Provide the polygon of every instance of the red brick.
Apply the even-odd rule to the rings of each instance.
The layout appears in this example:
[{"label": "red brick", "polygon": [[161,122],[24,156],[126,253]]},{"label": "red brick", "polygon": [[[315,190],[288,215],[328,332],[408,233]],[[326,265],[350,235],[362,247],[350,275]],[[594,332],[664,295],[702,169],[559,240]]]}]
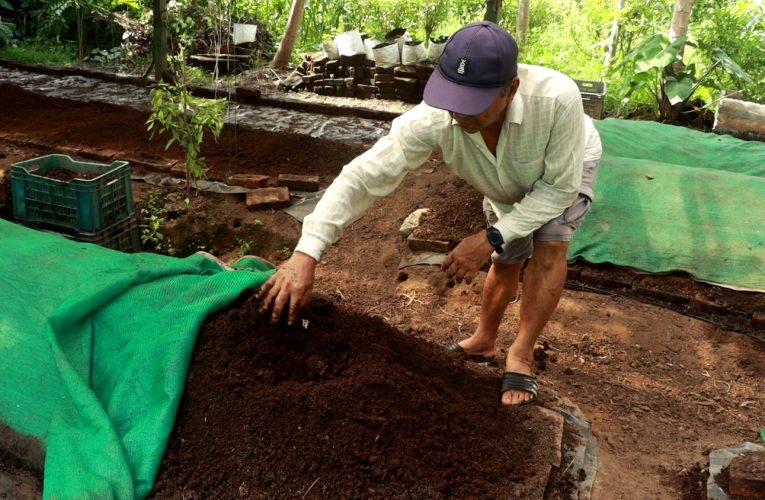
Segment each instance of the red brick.
[{"label": "red brick", "polygon": [[409,248],[413,251],[426,251],[448,253],[449,251],[449,241],[421,239],[414,236],[413,232],[407,239]]},{"label": "red brick", "polygon": [[319,190],[319,176],[294,175],[290,174],[280,174],[277,179],[277,185],[289,188],[290,190],[299,191],[305,191],[314,192]]},{"label": "red brick", "polygon": [[566,279],[568,281],[578,281],[580,276],[580,270],[572,267],[568,267]]},{"label": "red brick", "polygon": [[738,496],[750,498],[765,498],[765,452],[750,452],[734,458],[731,462],[729,468],[729,493],[733,496]]},{"label": "red brick", "polygon": [[754,312],[752,316],[751,323],[754,328],[765,330],[765,314],[757,312]]},{"label": "red brick", "polygon": [[261,91],[255,88],[241,87],[235,87],[236,102],[242,102],[255,103],[259,102],[261,97]]},{"label": "red brick", "polygon": [[638,294],[647,297],[652,298],[664,303],[668,303],[676,305],[684,305],[690,303],[690,298],[686,296],[666,291],[637,286],[633,288],[633,291]]},{"label": "red brick", "polygon": [[174,177],[182,178],[186,179],[186,169],[184,164],[178,163],[177,162],[169,171],[170,175]]},{"label": "red brick", "polygon": [[729,310],[726,306],[707,300],[703,298],[694,298],[691,302],[691,308],[696,311],[704,313],[720,315],[721,316],[727,316],[731,314]]},{"label": "red brick", "polygon": [[599,288],[612,289],[630,289],[633,283],[596,274],[586,270],[582,270],[580,274],[580,282]]},{"label": "red brick", "polygon": [[247,174],[237,174],[229,177],[227,180],[228,185],[246,187],[251,189],[255,189],[265,187],[271,177],[265,175]]},{"label": "red brick", "polygon": [[276,187],[274,188],[261,188],[252,190],[247,193],[246,204],[247,208],[252,209],[263,209],[278,208],[290,205],[289,190],[287,187]]}]

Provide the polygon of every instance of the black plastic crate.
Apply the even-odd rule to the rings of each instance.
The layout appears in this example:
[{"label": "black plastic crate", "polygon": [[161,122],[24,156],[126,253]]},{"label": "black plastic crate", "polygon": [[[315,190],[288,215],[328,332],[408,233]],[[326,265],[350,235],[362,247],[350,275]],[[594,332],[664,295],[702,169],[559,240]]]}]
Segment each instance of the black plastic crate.
[{"label": "black plastic crate", "polygon": [[[41,223],[88,233],[93,233],[125,219],[134,213],[134,205],[129,165],[124,161],[115,161],[110,164],[105,164],[77,161],[66,155],[48,155],[13,164],[11,170],[12,200],[14,217],[25,222]],[[64,169],[77,173],[87,173],[95,177],[89,179],[74,179],[67,181],[47,177],[43,175],[58,169]]]},{"label": "black plastic crate", "polygon": [[134,214],[123,220],[94,233],[80,232],[73,235],[67,235],[77,241],[92,243],[97,244],[104,247],[129,253],[139,252],[141,250],[140,233],[139,227]]},{"label": "black plastic crate", "polygon": [[584,112],[591,117],[595,119],[603,119],[604,103],[606,92],[606,86],[605,82],[580,80],[574,80],[578,87],[582,97]]}]

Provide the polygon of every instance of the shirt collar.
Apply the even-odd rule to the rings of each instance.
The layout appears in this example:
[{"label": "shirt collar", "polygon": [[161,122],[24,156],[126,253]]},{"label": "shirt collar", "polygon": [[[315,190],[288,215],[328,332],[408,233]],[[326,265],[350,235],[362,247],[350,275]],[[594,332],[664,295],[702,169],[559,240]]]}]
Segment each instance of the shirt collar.
[{"label": "shirt collar", "polygon": [[506,117],[506,122],[520,125],[522,122],[524,113],[524,109],[523,96],[517,91],[508,108],[508,111]]}]

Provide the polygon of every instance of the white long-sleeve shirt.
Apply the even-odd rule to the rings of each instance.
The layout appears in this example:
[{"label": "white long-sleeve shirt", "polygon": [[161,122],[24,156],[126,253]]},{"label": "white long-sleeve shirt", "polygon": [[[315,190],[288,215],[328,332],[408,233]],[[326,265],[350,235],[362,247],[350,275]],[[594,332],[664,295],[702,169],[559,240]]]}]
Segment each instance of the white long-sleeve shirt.
[{"label": "white long-sleeve shirt", "polygon": [[601,149],[599,137],[589,117],[584,114],[579,90],[573,80],[556,71],[536,66],[519,65],[520,86],[508,108],[496,149],[496,156],[489,151],[480,133],[467,134],[447,112],[422,103],[394,120],[389,134],[381,139],[369,150],[347,164],[325,193],[313,212],[304,219],[302,236],[295,250],[319,260],[325,249],[338,240],[344,227],[370,207],[375,198],[388,195],[401,183],[406,174],[422,165],[434,150],[440,150],[446,166],[488,198],[499,218],[495,226],[501,233],[505,242],[526,236],[558,216],[573,203],[580,191],[592,198],[591,183],[582,185],[583,161],[600,159]]}]

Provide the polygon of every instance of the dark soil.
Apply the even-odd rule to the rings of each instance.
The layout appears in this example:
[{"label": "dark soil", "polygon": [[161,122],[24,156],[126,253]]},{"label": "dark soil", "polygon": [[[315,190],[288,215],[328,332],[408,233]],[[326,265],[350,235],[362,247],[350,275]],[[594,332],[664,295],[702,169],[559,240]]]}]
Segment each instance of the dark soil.
[{"label": "dark soil", "polygon": [[[0,83],[0,107],[3,111],[3,128],[18,135],[35,137],[38,142],[70,146],[87,145],[95,151],[122,153],[119,158],[147,163],[167,164],[169,160],[183,160],[183,152],[175,144],[166,153],[167,136],[159,136],[150,141],[145,124],[149,113],[116,105],[92,102],[79,102],[75,105],[69,100],[49,97],[24,90],[16,86]],[[322,140],[304,135],[277,133],[260,130],[241,128],[225,125],[217,143],[207,134],[201,151],[209,168],[208,175],[211,179],[224,179],[235,173],[255,173],[265,175],[292,174],[319,175],[329,179],[335,176],[344,165],[365,150],[361,145]]]},{"label": "dark soil", "polygon": [[89,180],[97,177],[101,174],[86,172],[77,172],[66,169],[56,169],[39,175],[49,178],[59,180],[65,182],[69,182],[75,179]]},{"label": "dark soil", "polygon": [[288,498],[300,496],[311,498],[527,498],[545,489],[549,469],[544,455],[556,446],[538,419],[529,418],[532,408],[508,412],[497,407],[497,378],[470,370],[441,349],[406,335],[375,319],[336,309],[327,301],[314,302],[306,315],[307,327],[272,326],[257,314],[258,302],[251,299],[241,306],[209,318],[201,330],[177,421],[154,490],[156,499],[204,493],[208,498]]},{"label": "dark soil", "polygon": [[461,179],[453,178],[449,182],[445,182],[435,187],[436,195],[426,208],[431,209],[421,217],[419,227],[413,232],[415,237],[422,239],[428,239],[448,241],[450,248],[454,248],[465,237],[486,227],[486,221],[483,215],[482,203],[483,195]]},{"label": "dark soil", "polygon": [[[709,476],[709,470],[697,463],[682,473],[680,480],[681,484],[681,496],[682,500],[697,500],[707,498],[707,480]],[[715,479],[720,478],[719,474]]]}]

